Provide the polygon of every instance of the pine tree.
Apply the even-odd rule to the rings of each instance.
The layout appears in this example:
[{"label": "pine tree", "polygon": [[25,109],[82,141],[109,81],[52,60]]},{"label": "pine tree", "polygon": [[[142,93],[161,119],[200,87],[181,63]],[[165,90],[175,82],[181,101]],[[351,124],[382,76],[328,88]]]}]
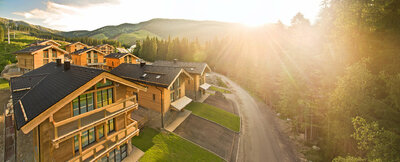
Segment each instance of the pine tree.
[{"label": "pine tree", "polygon": [[4,30],[2,25],[0,25],[0,41],[1,43],[4,39]]}]

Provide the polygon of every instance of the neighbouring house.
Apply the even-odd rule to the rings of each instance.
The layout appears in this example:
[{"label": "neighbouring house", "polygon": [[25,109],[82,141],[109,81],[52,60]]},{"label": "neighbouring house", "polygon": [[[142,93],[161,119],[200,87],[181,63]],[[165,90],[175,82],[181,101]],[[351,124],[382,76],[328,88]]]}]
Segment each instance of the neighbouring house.
[{"label": "neighbouring house", "polygon": [[185,62],[177,61],[176,59],[172,61],[166,61],[162,60],[156,61],[152,64],[158,66],[173,67],[177,67],[184,68],[193,78],[193,80],[187,80],[186,85],[186,94],[192,98],[196,100],[202,97],[205,93],[205,92],[210,86],[206,81],[206,73],[211,72],[211,68],[206,64],[208,63],[200,62]]},{"label": "neighbouring house", "polygon": [[138,96],[138,102],[141,107],[148,109],[161,114],[161,127],[164,128],[164,121],[167,122],[173,120],[173,112],[184,110],[182,109],[193,100],[185,96],[185,84],[184,84],[186,80],[192,80],[192,77],[182,68],[147,65],[143,62],[139,64],[128,64],[124,63],[113,69],[111,72],[113,74],[142,85],[147,87],[147,92],[143,92],[139,94],[134,94]]},{"label": "neighbouring house", "polygon": [[98,45],[93,48],[98,49],[96,50],[100,51],[106,54],[110,54],[115,52],[115,48],[112,46],[108,44],[101,44],[103,45]]},{"label": "neighbouring house", "polygon": [[122,47],[123,48],[116,48],[116,51],[119,53],[129,53],[129,50],[126,49]]},{"label": "neighbouring house", "polygon": [[107,66],[110,70],[118,66],[122,63],[139,64],[140,62],[140,58],[130,53],[112,53],[105,56],[106,64]]},{"label": "neighbouring house", "polygon": [[32,147],[32,152],[36,161],[114,161],[121,160],[128,156],[132,150],[130,142],[131,138],[139,134],[138,122],[132,119],[131,115],[133,111],[137,110],[138,106],[135,94],[145,92],[146,88],[137,84],[100,69],[72,65],[66,60],[63,65],[58,59],[56,63],[52,62],[19,77],[11,78],[10,83],[11,88],[15,123],[17,130],[33,138],[33,146],[27,145],[24,147]]},{"label": "neighbouring house", "polygon": [[17,66],[23,74],[24,73],[25,73],[38,68],[50,62],[55,61],[55,59],[59,58],[64,59],[64,54],[68,54],[66,53],[68,52],[56,46],[52,45],[38,45],[36,46],[30,46],[21,50],[14,52],[16,56],[17,62],[18,60]]},{"label": "neighbouring house", "polygon": [[80,49],[89,48],[89,46],[83,43],[79,42],[75,42],[70,44],[69,44],[65,46],[67,52],[70,53],[80,50]]},{"label": "neighbouring house", "polygon": [[104,62],[105,59],[104,58],[105,54],[93,48],[84,48],[71,53],[70,52],[70,56],[73,64],[76,65],[93,67],[98,68],[104,68],[105,63]]},{"label": "neighbouring house", "polygon": [[28,45],[29,46],[45,45],[53,45],[59,47],[62,45],[53,40],[39,40],[41,41],[37,41]]}]

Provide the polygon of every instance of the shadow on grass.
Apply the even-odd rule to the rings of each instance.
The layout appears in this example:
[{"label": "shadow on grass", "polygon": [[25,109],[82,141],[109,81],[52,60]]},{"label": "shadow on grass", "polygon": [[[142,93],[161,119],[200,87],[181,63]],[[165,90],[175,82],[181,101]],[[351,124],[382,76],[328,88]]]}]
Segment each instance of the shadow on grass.
[{"label": "shadow on grass", "polygon": [[152,147],[155,143],[153,142],[153,138],[160,133],[160,132],[156,130],[151,128],[146,127],[142,129],[141,129],[139,133],[139,136],[134,136],[136,137],[132,138],[132,144],[141,150],[145,152],[146,151]]}]

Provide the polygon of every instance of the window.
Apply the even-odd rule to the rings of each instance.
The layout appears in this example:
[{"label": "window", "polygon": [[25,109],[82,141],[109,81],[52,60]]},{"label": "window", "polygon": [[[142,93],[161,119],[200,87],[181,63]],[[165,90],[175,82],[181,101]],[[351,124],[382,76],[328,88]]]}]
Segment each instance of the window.
[{"label": "window", "polygon": [[57,52],[58,51],[54,50],[52,52],[52,57],[55,58],[57,57]]},{"label": "window", "polygon": [[72,101],[73,111],[73,116],[76,116],[83,113],[88,112],[95,109],[94,108],[93,101],[94,103],[93,95],[95,94],[91,93],[89,93],[87,94],[81,95],[76,98]]},{"label": "window", "polygon": [[87,63],[91,63],[91,53],[88,53],[87,56]]},{"label": "window", "polygon": [[178,98],[180,98],[181,94],[181,89],[178,89],[177,99]]},{"label": "window", "polygon": [[128,56],[124,57],[124,63],[128,63],[127,60]]},{"label": "window", "polygon": [[172,103],[174,100],[174,93],[173,91],[170,95],[170,99]]},{"label": "window", "polygon": [[78,140],[79,136],[77,135],[75,136],[74,137],[74,146],[75,152],[79,151],[79,138]]},{"label": "window", "polygon": [[153,101],[155,101],[155,97],[156,98],[154,93],[153,96]]},{"label": "window", "polygon": [[108,133],[110,133],[114,131],[115,131],[115,119],[114,118],[108,121],[107,122]]},{"label": "window", "polygon": [[49,58],[48,51],[43,51],[43,58]]},{"label": "window", "polygon": [[99,108],[105,106],[106,106],[113,103],[113,89],[111,88],[103,90],[97,92],[97,107]]},{"label": "window", "polygon": [[99,138],[100,140],[103,136],[104,137],[104,125],[100,126],[98,129]]},{"label": "window", "polygon": [[94,53],[94,63],[98,63],[98,54],[96,53]]},{"label": "window", "polygon": [[114,66],[114,62],[112,60],[111,64],[112,62],[112,66]]},{"label": "window", "polygon": [[121,155],[121,159],[123,159],[127,157],[127,144],[124,144],[120,146]]},{"label": "window", "polygon": [[132,63],[132,57],[130,56],[128,56],[128,62],[131,63]]},{"label": "window", "polygon": [[113,84],[112,81],[108,80],[107,79],[105,83],[101,82],[97,83],[96,86],[98,88],[100,88],[112,85]]},{"label": "window", "polygon": [[[94,127],[87,130],[88,131],[83,131],[81,136],[82,148],[83,148],[95,142],[96,140],[95,129]],[[74,136],[74,147],[75,151],[78,151],[79,149],[79,135],[75,135],[77,136]]]}]

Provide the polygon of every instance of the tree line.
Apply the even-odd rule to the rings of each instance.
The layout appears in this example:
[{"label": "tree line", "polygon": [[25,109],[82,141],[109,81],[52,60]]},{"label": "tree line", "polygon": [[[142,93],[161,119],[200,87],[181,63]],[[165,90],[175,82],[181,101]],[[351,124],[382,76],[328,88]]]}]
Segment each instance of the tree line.
[{"label": "tree line", "polygon": [[[170,60],[174,58],[186,61],[206,61],[215,71],[227,75],[270,106],[278,113],[279,117],[289,122],[293,133],[302,137],[302,141],[306,147],[301,152],[305,153],[307,159],[314,161],[400,161],[400,113],[400,50],[398,46],[400,42],[400,1],[386,0],[377,1],[353,0],[323,0],[318,20],[313,25],[300,13],[294,16],[290,25],[286,26],[280,22],[251,30],[244,30],[205,42],[201,43],[185,38],[178,38],[162,40],[155,38],[148,38],[138,42],[134,54],[150,61],[161,59]],[[310,149],[315,145],[321,149]]]}]

